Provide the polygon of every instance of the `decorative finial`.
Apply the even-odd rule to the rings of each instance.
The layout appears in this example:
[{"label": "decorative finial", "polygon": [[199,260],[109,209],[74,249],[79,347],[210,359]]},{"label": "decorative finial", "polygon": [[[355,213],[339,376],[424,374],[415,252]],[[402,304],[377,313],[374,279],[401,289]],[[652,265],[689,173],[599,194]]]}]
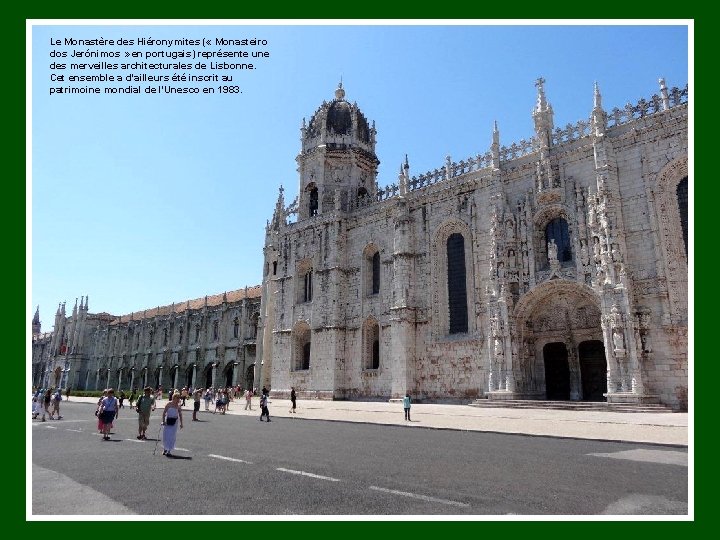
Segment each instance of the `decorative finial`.
[{"label": "decorative finial", "polygon": [[335,92],[335,96],[336,100],[344,100],[345,94],[342,83],[342,76],[341,79]]},{"label": "decorative finial", "polygon": [[663,110],[666,110],[670,108],[670,104],[668,90],[664,78],[659,78],[660,87]]},{"label": "decorative finial", "polygon": [[547,107],[547,103],[544,90],[544,86],[545,80],[543,77],[539,77],[536,81],[535,84],[538,90],[536,110],[539,111],[545,110]]},{"label": "decorative finial", "polygon": [[409,163],[407,154],[405,154],[405,159],[404,168],[406,171],[409,170]]}]

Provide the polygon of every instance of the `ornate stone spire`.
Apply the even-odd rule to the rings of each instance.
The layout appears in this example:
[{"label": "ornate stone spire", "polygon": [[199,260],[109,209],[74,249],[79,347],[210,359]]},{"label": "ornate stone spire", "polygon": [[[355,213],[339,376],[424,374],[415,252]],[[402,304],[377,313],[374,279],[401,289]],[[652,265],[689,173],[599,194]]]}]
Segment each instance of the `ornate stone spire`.
[{"label": "ornate stone spire", "polygon": [[285,205],[284,196],[284,189],[282,185],[279,188],[278,198],[276,202],[276,206],[273,215],[271,223],[271,229],[277,231],[282,227],[286,225]]},{"label": "ornate stone spire", "polygon": [[551,143],[551,133],[554,127],[553,120],[553,110],[545,95],[544,85],[545,80],[541,77],[536,80],[535,86],[537,87],[537,98],[536,105],[533,111],[533,118],[535,126],[536,136],[541,147],[549,147]]},{"label": "ornate stone spire", "polygon": [[41,330],[41,325],[39,313],[39,305],[38,305],[35,312],[34,316],[32,320],[32,331],[33,335],[35,335],[40,334]]},{"label": "ornate stone spire", "polygon": [[593,103],[594,105],[594,109],[602,109],[602,98],[597,81],[595,81],[594,84],[594,99]]},{"label": "ornate stone spire", "polygon": [[493,128],[491,150],[492,160],[492,164],[494,169],[498,169],[500,165],[500,157],[499,153],[500,145],[500,134],[497,121],[495,119]]},{"label": "ornate stone spire", "polygon": [[667,87],[664,78],[659,78],[659,80],[661,95],[663,110],[666,110],[670,108],[669,97]]},{"label": "ornate stone spire", "polygon": [[593,109],[591,115],[592,132],[594,136],[599,137],[604,135],[607,124],[607,115],[602,106],[602,98],[598,83],[594,82],[594,88]]}]

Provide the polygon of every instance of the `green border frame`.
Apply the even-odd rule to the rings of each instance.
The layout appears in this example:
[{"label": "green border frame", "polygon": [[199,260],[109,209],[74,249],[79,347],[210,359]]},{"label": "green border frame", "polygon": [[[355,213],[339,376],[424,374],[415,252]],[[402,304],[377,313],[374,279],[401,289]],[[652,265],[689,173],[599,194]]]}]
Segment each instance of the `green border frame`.
[{"label": "green border frame", "polygon": [[[709,414],[712,377],[694,377],[694,400],[690,405],[690,412],[702,411],[695,415],[695,469],[705,473],[695,477],[694,521],[518,521],[510,522],[488,521],[382,521],[350,522],[346,521],[226,522],[160,521],[125,522],[119,521],[25,521],[25,497],[11,496],[4,513],[6,523],[19,532],[64,534],[102,532],[113,534],[214,534],[226,532],[231,537],[242,537],[249,534],[287,534],[295,539],[305,536],[383,532],[390,535],[436,536],[451,533],[480,534],[576,534],[584,538],[604,538],[609,534],[655,536],[660,538],[700,532],[710,527],[710,485],[706,467],[710,448],[698,421]],[[371,0],[356,4],[297,4],[270,8],[242,3],[225,5],[194,4],[166,6],[132,0],[118,4],[100,4],[82,0],[74,3],[59,3],[47,6],[11,4],[4,21],[4,42],[9,45],[4,58],[2,91],[11,130],[6,133],[5,147],[10,160],[5,186],[9,193],[8,201],[27,201],[20,182],[14,182],[12,178],[25,177],[25,109],[25,63],[26,19],[140,18],[145,19],[248,19],[252,18],[319,19],[350,17],[401,19],[411,18],[464,19],[505,19],[512,8],[494,3],[469,5],[453,0],[429,7],[391,5]],[[613,0],[601,4],[545,3],[517,7],[524,18],[546,19],[616,17],[641,19],[659,17],[695,20],[695,54],[700,58],[713,44],[702,33],[704,27],[692,13],[698,11],[687,4],[679,7],[685,14],[678,13],[678,4],[632,4]],[[16,356],[26,354],[29,320],[21,319],[14,310],[8,327],[13,346],[6,358],[8,362],[7,381],[24,381],[27,368],[19,370]],[[13,283],[22,265],[14,264],[15,254],[25,253],[25,235],[13,234],[6,241],[10,247],[11,258],[6,267],[6,282]],[[27,419],[24,411],[6,407],[6,433],[25,432]],[[8,476],[10,487],[5,494],[25,493],[25,467],[10,466]],[[710,206],[715,197],[704,196],[708,182],[703,182],[703,198],[695,197],[695,223],[702,223],[707,213],[698,211]],[[26,220],[25,205],[6,205],[6,222],[13,225]],[[26,446],[9,444],[5,451],[11,462],[25,463]],[[23,305],[22,316],[29,318],[27,299],[10,285],[11,305]],[[693,101],[704,103],[704,90],[713,88],[710,83],[692,85]],[[710,297],[706,295],[695,305],[695,313],[711,315]],[[710,115],[700,115],[694,133],[710,132]],[[710,317],[703,317],[695,328],[703,328]],[[709,77],[706,72],[697,71],[698,81]],[[346,527],[351,523],[360,527],[351,530]],[[22,336],[23,344],[19,345],[17,336]],[[695,343],[695,351],[703,350]]]}]

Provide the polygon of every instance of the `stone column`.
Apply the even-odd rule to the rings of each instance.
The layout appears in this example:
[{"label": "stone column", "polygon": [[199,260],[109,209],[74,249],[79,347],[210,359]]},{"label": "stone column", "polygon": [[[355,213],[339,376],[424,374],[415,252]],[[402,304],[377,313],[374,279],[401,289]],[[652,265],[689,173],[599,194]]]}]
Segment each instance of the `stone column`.
[{"label": "stone column", "polygon": [[393,290],[393,301],[390,309],[391,335],[391,397],[398,398],[414,390],[415,333],[415,309],[412,305],[413,270],[414,254],[411,249],[412,241],[412,222],[407,205],[407,201],[404,197],[400,197],[396,207],[394,243],[393,248],[393,266],[394,274],[392,282]]}]

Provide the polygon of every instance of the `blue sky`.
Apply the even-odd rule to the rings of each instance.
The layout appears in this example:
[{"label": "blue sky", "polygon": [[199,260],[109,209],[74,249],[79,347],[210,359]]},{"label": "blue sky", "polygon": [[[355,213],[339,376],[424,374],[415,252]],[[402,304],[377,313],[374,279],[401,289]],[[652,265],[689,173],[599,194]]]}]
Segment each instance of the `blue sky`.
[{"label": "blue sky", "polygon": [[[348,101],[356,101],[368,119],[376,121],[380,186],[395,182],[400,163],[407,153],[413,176],[441,166],[448,154],[456,161],[489,150],[493,120],[498,120],[503,146],[533,135],[531,112],[535,102],[535,79],[544,76],[547,97],[554,109],[556,128],[589,117],[594,81],[599,83],[606,110],[658,93],[658,77],[665,77],[669,87],[688,84],[688,28],[680,23],[672,25],[437,25],[219,26],[34,26],[32,30],[32,187],[30,244],[32,272],[28,309],[30,318],[39,304],[44,331],[50,331],[58,303],[65,301],[70,312],[77,297],[90,295],[90,312],[104,311],[118,315],[261,283],[264,225],[271,216],[281,183],[288,204],[299,191],[296,164],[302,118],[309,119],[324,100],[331,100],[341,76]],[[63,38],[262,38],[268,46],[240,49],[269,51],[271,57],[258,60],[254,71],[232,72],[243,94],[185,95],[49,95],[50,82],[52,49],[71,51],[72,47],[51,47],[50,39]],[[189,50],[197,47],[176,47],[164,50]],[[106,47],[124,52],[130,47]]]}]

